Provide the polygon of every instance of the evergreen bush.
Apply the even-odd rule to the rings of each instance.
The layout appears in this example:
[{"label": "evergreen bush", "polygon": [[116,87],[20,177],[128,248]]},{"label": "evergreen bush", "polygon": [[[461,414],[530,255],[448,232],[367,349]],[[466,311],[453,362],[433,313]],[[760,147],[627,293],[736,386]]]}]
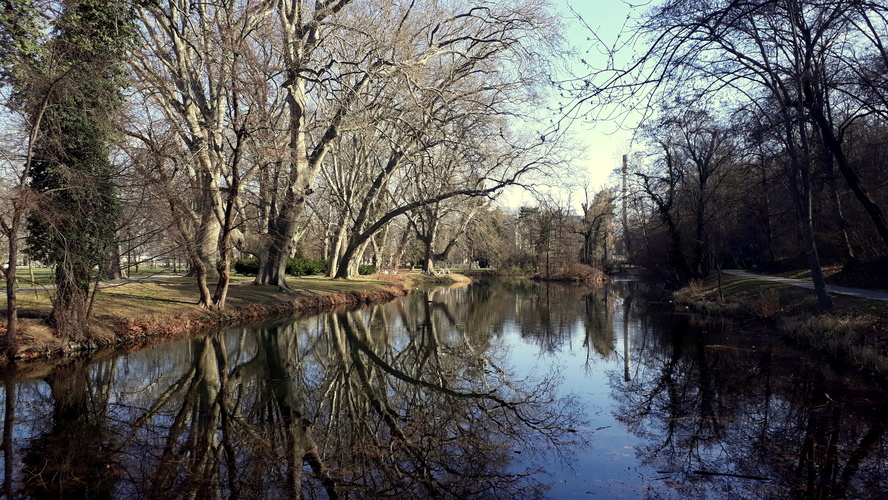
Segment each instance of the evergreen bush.
[{"label": "evergreen bush", "polygon": [[259,268],[259,263],[257,258],[253,257],[243,258],[234,260],[232,264],[234,271],[242,275],[249,276],[254,276],[258,274]]},{"label": "evergreen bush", "polygon": [[[327,267],[327,261],[324,259],[309,259],[302,257],[299,257],[288,260],[286,271],[287,275],[296,276],[325,275]],[[254,276],[258,274],[259,270],[259,263],[257,258],[253,257],[249,257],[234,260],[232,265],[234,270],[241,275]]]}]

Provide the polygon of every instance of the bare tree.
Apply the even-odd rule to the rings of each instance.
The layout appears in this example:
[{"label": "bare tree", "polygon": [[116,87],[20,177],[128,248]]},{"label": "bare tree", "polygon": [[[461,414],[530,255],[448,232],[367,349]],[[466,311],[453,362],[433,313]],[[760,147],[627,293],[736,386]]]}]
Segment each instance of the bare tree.
[{"label": "bare tree", "polygon": [[423,254],[422,271],[430,274],[434,273],[435,262],[448,259],[451,253],[465,232],[472,221],[490,202],[487,198],[474,198],[455,197],[422,207],[413,211],[413,215],[409,219],[418,239],[422,244],[424,250]]},{"label": "bare tree", "polygon": [[[583,244],[579,261],[583,264],[592,266],[597,262],[606,262],[611,243],[608,242],[608,235],[612,233],[614,222],[614,194],[608,189],[603,189],[596,193],[590,201],[588,190],[586,192],[586,200],[582,205],[582,219],[574,231],[582,236]],[[598,254],[602,255],[599,260]]]},{"label": "bare tree", "polygon": [[[680,282],[692,278],[701,278],[709,272],[709,261],[711,253],[710,230],[725,208],[725,190],[728,183],[734,180],[733,173],[744,164],[735,131],[719,122],[705,110],[692,109],[663,110],[662,116],[647,129],[662,156],[655,164],[656,172],[637,172],[645,191],[654,203],[670,235],[673,261]],[[681,227],[682,218],[688,220],[689,231]],[[683,241],[690,241],[690,248],[684,248]]]},{"label": "bare tree", "polygon": [[[142,50],[136,52],[131,61],[135,87],[142,96],[144,124],[141,128],[133,124],[130,134],[145,143],[147,149],[156,151],[177,148],[177,164],[166,161],[153,164],[164,169],[153,176],[160,182],[184,182],[189,187],[184,192],[177,190],[184,198],[168,200],[182,231],[188,233],[190,266],[199,283],[201,306],[208,307],[212,304],[207,279],[218,276],[219,245],[223,222],[229,220],[226,207],[236,201],[237,193],[227,190],[236,198],[223,200],[224,179],[242,178],[244,173],[232,174],[230,168],[240,160],[244,131],[237,108],[250,100],[239,97],[262,87],[239,77],[245,59],[254,64],[255,37],[271,13],[272,6],[264,2],[248,3],[214,1],[197,4],[179,0],[140,2],[138,31],[142,41]],[[161,118],[167,126],[163,136],[172,140],[161,145],[149,143],[155,138],[147,125]],[[166,189],[168,196],[177,193]]]},{"label": "bare tree", "polygon": [[[362,140],[381,141],[381,145],[367,150],[377,152],[380,158],[367,164],[376,168],[359,209],[354,211],[353,227],[336,272],[337,277],[348,277],[350,265],[373,235],[395,218],[449,198],[488,196],[549,164],[557,162],[556,143],[536,133],[521,134],[511,131],[506,116],[517,122],[527,118],[519,115],[521,105],[529,101],[533,88],[529,82],[537,69],[532,48],[533,39],[549,24],[529,3],[511,8],[498,7],[461,9],[448,6],[441,12],[432,9],[405,16],[402,25],[407,41],[418,39],[428,40],[419,46],[411,43],[402,47],[408,56],[391,64],[388,78],[367,88],[373,90],[362,103],[369,110],[386,109],[385,120],[377,126],[378,133],[361,135]],[[514,73],[514,66],[523,65],[524,73]]]},{"label": "bare tree", "polygon": [[673,0],[656,7],[644,18],[627,44],[645,43],[647,50],[625,68],[610,67],[597,71],[574,83],[582,101],[602,103],[604,99],[623,98],[649,112],[655,108],[648,106],[654,97],[669,94],[695,100],[724,96],[759,109],[773,105],[781,121],[787,155],[795,169],[787,180],[790,191],[799,197],[796,204],[818,295],[823,306],[829,302],[820,275],[811,211],[812,186],[809,164],[818,142],[829,152],[852,191],[886,245],[888,230],[880,208],[848,162],[841,143],[842,116],[849,88],[840,77],[852,54],[872,41],[865,30],[867,20],[883,19],[886,7],[880,3],[851,0],[832,2],[797,0],[778,2],[766,0],[739,3],[710,0],[699,2]]},{"label": "bare tree", "polygon": [[[0,214],[0,228],[7,240],[7,267],[1,270],[6,282],[7,349],[10,355],[15,355],[17,348],[16,332],[18,325],[17,296],[17,264],[19,257],[20,235],[24,219],[36,205],[35,194],[28,184],[36,144],[41,128],[42,121],[53,95],[64,83],[67,73],[51,64],[47,65],[41,64],[41,51],[38,47],[45,41],[40,33],[42,25],[37,14],[37,8],[32,1],[3,3],[0,13],[0,38],[2,42],[0,53],[0,82],[3,86],[4,93],[2,105],[19,123],[21,134],[9,134],[15,139],[12,144],[4,144],[3,164],[11,169],[11,178],[3,200],[3,210]],[[14,130],[15,124],[7,122],[8,130]]]},{"label": "bare tree", "polygon": [[316,81],[330,78],[331,74],[323,57],[323,51],[330,38],[330,23],[352,0],[321,1],[311,2],[307,0],[283,0],[276,5],[280,25],[281,47],[283,58],[283,79],[279,87],[285,94],[289,136],[288,155],[284,160],[282,192],[276,203],[276,210],[268,221],[268,255],[259,272],[256,282],[278,286],[282,289],[288,289],[285,272],[294,237],[298,230],[298,217],[304,206],[306,197],[312,192],[312,184],[349,110],[351,104],[362,92],[378,65],[376,61],[371,61],[369,67],[349,66],[348,72],[361,75],[354,81],[341,81],[341,92],[345,95],[344,100],[328,120],[320,138],[312,145],[311,132],[317,124],[310,118],[310,86]]}]

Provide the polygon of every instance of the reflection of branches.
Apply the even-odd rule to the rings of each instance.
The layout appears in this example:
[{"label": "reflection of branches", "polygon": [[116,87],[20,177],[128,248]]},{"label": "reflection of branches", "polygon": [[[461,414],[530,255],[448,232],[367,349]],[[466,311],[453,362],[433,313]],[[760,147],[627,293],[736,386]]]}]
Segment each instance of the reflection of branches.
[{"label": "reflection of branches", "polygon": [[119,469],[116,465],[119,444],[110,437],[107,414],[115,366],[114,360],[102,362],[90,367],[85,360],[67,362],[55,368],[46,379],[52,394],[52,411],[48,416],[48,428],[38,437],[31,440],[22,457],[24,482],[27,497],[81,497],[86,496],[109,497],[119,477]]},{"label": "reflection of branches", "polygon": [[[245,380],[253,380],[260,388],[250,413],[257,418],[251,420],[269,424],[271,428],[270,443],[284,443],[283,455],[287,465],[285,475],[289,492],[298,492],[301,488],[302,464],[307,463],[319,478],[330,499],[338,498],[335,484],[319,453],[317,444],[311,434],[311,423],[298,408],[301,402],[297,394],[297,379],[289,367],[293,365],[291,357],[297,350],[280,345],[281,339],[293,339],[293,336],[285,335],[276,328],[260,329],[257,336],[257,351],[253,359],[235,368],[231,374],[241,387]],[[256,425],[238,418],[239,425],[253,429]],[[281,440],[274,439],[274,433],[280,433]]]},{"label": "reflection of branches", "polygon": [[723,325],[684,317],[667,328],[653,330],[650,348],[634,352],[636,361],[643,366],[631,383],[613,375],[614,394],[621,402],[617,417],[628,424],[631,431],[649,442],[638,449],[639,459],[668,475],[661,479],[683,497],[693,493],[712,498],[782,498],[791,496],[799,499],[861,497],[884,490],[884,464],[870,460],[864,475],[861,466],[878,442],[884,447],[885,427],[880,417],[868,425],[848,411],[848,404],[831,399],[827,394],[841,394],[844,389],[829,388],[820,367],[811,366],[804,370],[782,358],[775,358],[769,349],[762,353],[741,347],[706,343],[730,337],[718,331]]},{"label": "reflection of branches", "polygon": [[454,331],[460,323],[457,317],[443,313],[444,304],[434,308],[425,296],[419,295],[408,306],[417,308],[405,326],[418,323],[409,342],[394,351],[391,344],[382,344],[361,311],[330,316],[327,335],[337,351],[348,361],[348,369],[359,386],[350,388],[351,397],[359,395],[383,426],[390,442],[375,433],[369,438],[376,445],[377,475],[391,471],[410,481],[398,489],[400,495],[414,496],[413,487],[421,488],[421,496],[456,498],[485,494],[522,493],[518,482],[530,480],[533,469],[519,473],[505,473],[505,467],[514,459],[508,447],[517,443],[530,443],[538,438],[547,439],[555,447],[569,445],[577,439],[570,431],[577,415],[567,411],[573,400],[554,400],[555,378],[550,377],[535,385],[522,389],[477,346],[468,344],[466,333]]},{"label": "reflection of branches", "polygon": [[613,310],[615,299],[606,287],[603,294],[595,293],[588,293],[583,297],[585,306],[584,315],[585,335],[583,346],[586,350],[585,368],[590,372],[592,362],[598,357],[606,359],[615,351],[614,340],[615,333],[612,328],[614,324]]},{"label": "reflection of branches", "polygon": [[[370,377],[369,371],[360,356],[358,350],[352,349],[351,358],[354,368],[358,374],[362,385],[371,407],[383,420],[392,435],[402,442],[419,464],[418,474],[422,484],[429,488],[428,494],[432,497],[439,497],[441,484],[431,475],[430,468],[421,448],[413,442],[401,428],[394,411],[382,398],[373,387]],[[331,315],[331,327],[336,332],[341,325],[352,346],[359,344],[350,328],[347,317],[337,322],[337,316]],[[345,351],[344,347],[340,346],[340,351]],[[338,334],[332,337],[338,340]]]},{"label": "reflection of branches", "polygon": [[6,376],[4,382],[4,419],[2,445],[2,449],[4,457],[4,473],[3,492],[7,499],[12,499],[14,494],[13,476],[14,472],[14,456],[13,433],[15,418],[16,392],[16,387],[10,376]]},{"label": "reflection of branches", "polygon": [[[77,414],[98,426],[77,432],[95,435],[95,459],[86,461],[105,481],[113,496],[143,498],[227,498],[346,497],[402,498],[535,497],[542,491],[536,476],[546,465],[532,460],[552,448],[567,455],[571,447],[583,442],[574,431],[583,415],[572,398],[556,398],[558,377],[516,380],[505,366],[495,334],[466,303],[472,297],[463,290],[437,295],[432,303],[419,294],[403,298],[399,303],[335,315],[193,339],[167,351],[141,351],[126,362],[127,377],[114,381],[113,365],[79,366],[77,375],[54,381],[53,399],[63,401],[63,394],[77,394]],[[505,307],[484,312],[487,319],[515,308]],[[65,439],[79,446],[73,453],[83,453],[80,441]]]},{"label": "reflection of branches", "polygon": [[391,375],[405,382],[424,388],[433,390],[453,397],[462,398],[479,398],[488,399],[497,403],[502,406],[507,407],[516,406],[512,403],[504,400],[497,395],[496,391],[491,390],[485,393],[469,392],[462,392],[451,389],[442,384],[435,384],[421,379],[415,378],[395,368],[387,363],[374,353],[367,345],[360,341],[353,331],[347,318],[343,318],[342,324],[352,347],[364,353],[375,365]]},{"label": "reflection of branches", "polygon": [[[281,339],[293,338],[280,334],[276,328],[265,328],[256,333],[255,354],[249,359],[230,369],[228,352],[219,333],[194,341],[192,362],[183,373],[135,422],[131,435],[135,436],[139,429],[153,421],[155,430],[163,434],[162,449],[157,457],[149,462],[155,467],[149,478],[136,482],[137,491],[150,483],[150,490],[140,492],[138,496],[158,498],[202,496],[202,492],[226,485],[231,498],[276,496],[270,477],[284,476],[282,483],[288,496],[300,496],[303,463],[308,464],[331,498],[338,498],[334,483],[319,454],[318,448],[311,435],[311,425],[297,408],[299,404],[291,360],[294,350],[281,343]],[[174,405],[170,421],[164,425],[163,411]]]},{"label": "reflection of branches", "polygon": [[[218,479],[217,470],[214,465],[218,456],[216,437],[217,424],[220,412],[217,402],[221,387],[215,350],[212,345],[212,337],[207,337],[193,344],[197,350],[187,386],[181,386],[185,391],[181,403],[165,438],[165,443],[148,495],[153,498],[187,496],[189,492],[195,492],[215,484]],[[186,473],[181,483],[176,469],[180,464],[186,467]],[[183,465],[180,458],[184,452],[187,459]]]},{"label": "reflection of branches", "polygon": [[[374,365],[396,378],[414,386],[440,393],[450,397],[479,400],[478,404],[483,412],[501,408],[507,410],[516,420],[511,423],[527,425],[536,430],[544,430],[552,415],[533,416],[524,412],[527,410],[538,411],[543,407],[555,403],[553,399],[537,400],[538,395],[534,393],[523,395],[519,392],[515,399],[507,400],[501,394],[500,389],[494,388],[484,391],[461,391],[447,387],[445,372],[439,368],[433,373],[428,373],[429,370],[417,370],[417,372],[438,378],[441,383],[434,383],[412,376],[388,363],[375,354],[371,348],[359,339],[352,328],[352,324],[345,315],[341,322],[347,337],[354,351],[353,356],[359,351],[365,354]],[[546,379],[537,389],[539,393],[550,397],[555,385],[553,379]],[[514,388],[505,378],[500,387]],[[504,376],[505,372],[494,365],[496,375]],[[554,427],[549,430],[564,430]],[[358,321],[356,324],[367,327]],[[492,406],[482,401],[495,404]]]},{"label": "reflection of branches", "polygon": [[846,496],[849,489],[851,489],[853,480],[860,470],[866,459],[872,452],[876,450],[881,443],[884,447],[884,440],[886,429],[886,417],[888,417],[888,402],[879,408],[876,413],[876,421],[872,423],[870,428],[863,435],[859,442],[852,447],[843,471],[840,476],[836,485],[834,495],[838,498]]},{"label": "reflection of branches", "polygon": [[155,417],[160,410],[165,406],[185,387],[190,384],[195,375],[195,371],[192,369],[187,372],[177,380],[155,400],[149,409],[143,413],[143,415],[135,419],[131,428],[130,439],[145,426],[150,419]]}]

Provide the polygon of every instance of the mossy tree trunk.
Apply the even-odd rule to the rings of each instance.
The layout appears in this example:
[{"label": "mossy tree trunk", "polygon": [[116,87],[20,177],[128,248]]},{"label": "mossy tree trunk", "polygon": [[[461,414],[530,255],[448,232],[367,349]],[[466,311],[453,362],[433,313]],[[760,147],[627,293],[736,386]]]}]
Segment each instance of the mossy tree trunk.
[{"label": "mossy tree trunk", "polygon": [[57,58],[57,72],[67,75],[63,85],[50,95],[36,95],[31,98],[48,101],[35,149],[35,157],[31,171],[31,185],[40,195],[36,207],[28,219],[28,251],[33,258],[53,267],[56,287],[50,321],[60,335],[80,341],[89,337],[88,317],[90,288],[107,257],[108,246],[116,244],[115,230],[121,211],[113,178],[116,169],[109,159],[109,146],[114,136],[118,111],[123,100],[121,89],[124,82],[123,61],[131,42],[128,6],[122,3],[92,0],[67,3],[56,22],[50,50]]}]

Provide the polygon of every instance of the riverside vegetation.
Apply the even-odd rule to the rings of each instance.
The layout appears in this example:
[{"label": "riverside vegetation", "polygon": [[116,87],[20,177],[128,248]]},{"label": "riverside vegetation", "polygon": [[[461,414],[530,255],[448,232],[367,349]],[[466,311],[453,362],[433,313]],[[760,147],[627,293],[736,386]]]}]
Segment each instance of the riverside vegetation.
[{"label": "riverside vegetation", "polygon": [[[704,314],[728,316],[737,319],[744,328],[769,328],[798,344],[820,353],[841,366],[855,370],[869,377],[883,387],[888,387],[888,303],[842,295],[833,295],[834,307],[826,311],[819,310],[816,296],[806,289],[743,277],[715,274],[705,279],[693,281],[673,295],[677,308]],[[805,278],[796,274],[786,273],[786,277]],[[853,286],[853,283],[842,282],[843,285]]]},{"label": "riverside vegetation", "polygon": [[[22,360],[67,355],[114,347],[142,347],[162,339],[183,337],[216,326],[256,323],[269,319],[358,306],[363,304],[384,302],[406,294],[413,288],[425,284],[450,284],[468,280],[460,275],[435,276],[418,273],[364,276],[349,280],[339,280],[318,276],[290,277],[291,292],[282,294],[276,286],[253,284],[254,278],[246,276],[234,276],[230,287],[228,308],[220,311],[213,311],[198,306],[194,300],[198,286],[195,279],[177,275],[161,274],[150,270],[134,275],[130,279],[104,283],[95,295],[92,306],[91,337],[86,342],[75,342],[57,335],[46,323],[52,307],[50,288],[33,288],[26,292],[20,292],[19,303],[21,320],[18,329],[18,349],[10,358]],[[0,324],[0,333],[5,339],[6,325]],[[0,359],[0,363],[8,363],[9,355]]]}]

